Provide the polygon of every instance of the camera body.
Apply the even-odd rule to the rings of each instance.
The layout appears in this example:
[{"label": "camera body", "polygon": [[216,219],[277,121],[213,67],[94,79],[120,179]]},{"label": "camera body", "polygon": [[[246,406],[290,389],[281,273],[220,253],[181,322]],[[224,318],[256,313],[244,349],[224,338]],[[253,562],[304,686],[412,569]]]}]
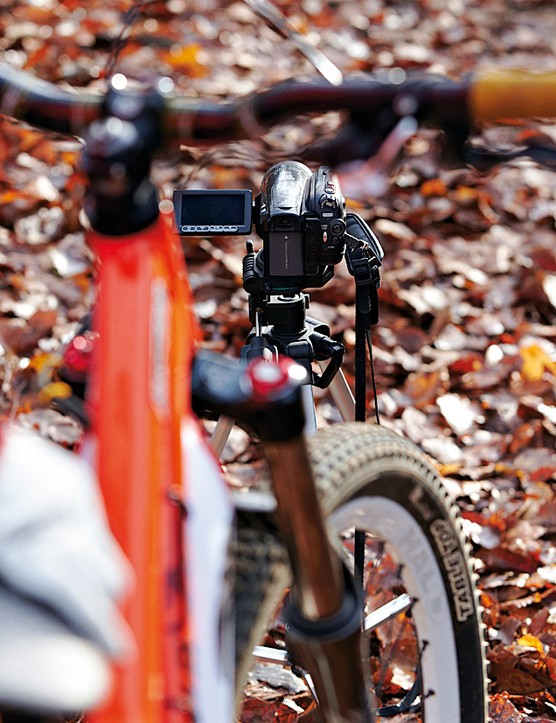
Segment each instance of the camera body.
[{"label": "camera body", "polygon": [[305,164],[293,161],[287,161],[271,167],[263,177],[260,194],[255,200],[256,229],[263,242],[264,277],[283,277],[304,287],[313,285],[320,286],[319,279],[325,267],[337,264],[342,260],[345,247],[345,202],[341,194],[337,179],[327,167],[321,167],[313,173]]},{"label": "camera body", "polygon": [[264,289],[289,291],[322,286],[333,276],[333,267],[342,260],[345,249],[345,202],[340,190],[338,180],[329,168],[324,166],[313,172],[304,164],[294,161],[285,161],[270,168],[262,179],[260,193],[253,204],[250,190],[175,190],[173,195],[177,231],[182,236],[250,234],[254,217],[256,230],[264,245],[252,266],[252,276],[258,276]]}]

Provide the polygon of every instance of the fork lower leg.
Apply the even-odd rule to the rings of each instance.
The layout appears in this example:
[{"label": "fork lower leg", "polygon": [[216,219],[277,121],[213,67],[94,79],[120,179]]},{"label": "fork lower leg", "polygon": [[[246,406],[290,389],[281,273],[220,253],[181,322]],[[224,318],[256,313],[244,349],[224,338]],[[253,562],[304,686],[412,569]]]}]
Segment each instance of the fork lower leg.
[{"label": "fork lower leg", "polygon": [[360,596],[351,576],[345,573],[339,558],[330,545],[303,436],[298,436],[290,440],[264,443],[265,455],[270,465],[277,504],[277,521],[289,553],[294,579],[291,595],[285,611],[287,630],[288,649],[294,662],[309,671],[314,682],[319,700],[319,709],[322,720],[328,723],[368,723],[373,720],[366,677],[362,668],[361,639],[362,609]]}]

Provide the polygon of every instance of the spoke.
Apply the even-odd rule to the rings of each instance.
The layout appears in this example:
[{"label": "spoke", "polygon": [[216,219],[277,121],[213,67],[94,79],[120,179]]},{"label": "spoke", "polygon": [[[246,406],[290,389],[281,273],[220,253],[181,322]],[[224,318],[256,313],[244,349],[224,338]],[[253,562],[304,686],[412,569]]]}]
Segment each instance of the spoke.
[{"label": "spoke", "polygon": [[276,649],[264,646],[256,646],[253,651],[253,656],[258,662],[262,662],[280,664],[285,666],[290,665],[290,662],[286,651]]},{"label": "spoke", "polygon": [[[393,640],[388,649],[388,654],[385,656],[381,656],[382,666],[382,673],[379,681],[375,683],[375,689],[379,697],[382,695],[383,687],[385,681],[389,670],[398,650],[400,641],[402,637],[403,626],[399,626],[396,638]],[[398,578],[400,578],[401,567],[398,567]]]},{"label": "spoke", "polygon": [[363,627],[365,632],[371,631],[388,621],[393,619],[399,614],[407,611],[413,603],[412,599],[406,592],[398,597],[381,606],[365,617]]}]

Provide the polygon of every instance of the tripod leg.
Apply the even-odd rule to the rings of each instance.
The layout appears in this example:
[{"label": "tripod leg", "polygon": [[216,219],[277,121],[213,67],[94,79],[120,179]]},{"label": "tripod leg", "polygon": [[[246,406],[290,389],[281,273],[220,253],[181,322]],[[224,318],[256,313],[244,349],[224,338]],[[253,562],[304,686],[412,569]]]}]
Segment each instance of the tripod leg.
[{"label": "tripod leg", "polygon": [[317,423],[314,399],[312,386],[306,385],[301,388],[303,406],[305,415],[305,426],[304,431],[307,436],[311,436],[317,433]]},{"label": "tripod leg", "polygon": [[[353,394],[344,376],[342,369],[339,370],[330,384],[330,392],[344,422],[355,421],[355,402]],[[318,362],[322,369],[327,365],[323,362]]]},{"label": "tripod leg", "polygon": [[211,445],[216,456],[220,458],[235,422],[233,418],[222,415],[219,418],[211,436]]}]

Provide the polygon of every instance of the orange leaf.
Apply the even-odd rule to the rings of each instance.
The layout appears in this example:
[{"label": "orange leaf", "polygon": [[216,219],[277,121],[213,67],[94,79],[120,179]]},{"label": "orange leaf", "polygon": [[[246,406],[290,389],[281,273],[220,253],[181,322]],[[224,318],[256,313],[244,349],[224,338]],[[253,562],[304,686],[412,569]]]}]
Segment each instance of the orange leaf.
[{"label": "orange leaf", "polygon": [[200,44],[196,43],[191,44],[183,47],[175,46],[169,52],[165,54],[165,59],[173,68],[184,70],[195,77],[201,77],[207,74],[208,71],[206,67],[199,59],[202,48]]},{"label": "orange leaf", "polygon": [[44,403],[48,403],[56,398],[70,398],[73,392],[71,386],[63,382],[53,382],[48,384],[39,391],[39,399]]},{"label": "orange leaf", "polygon": [[527,633],[520,637],[517,641],[518,644],[525,647],[533,648],[542,654],[544,651],[544,647],[542,642],[535,636],[529,633]]},{"label": "orange leaf", "polygon": [[475,200],[479,197],[479,191],[475,188],[470,187],[461,185],[456,188],[454,192],[454,199],[459,203],[464,203]]},{"label": "orange leaf", "polygon": [[556,681],[556,659],[551,657],[547,657],[545,661],[546,668],[551,678],[551,679]]},{"label": "orange leaf", "polygon": [[20,198],[21,194],[19,192],[12,190],[8,190],[0,193],[0,204],[4,205],[12,203]]},{"label": "orange leaf", "polygon": [[444,182],[440,178],[435,178],[424,182],[421,186],[420,191],[423,196],[445,196],[447,192],[447,188]]},{"label": "orange leaf", "polygon": [[29,368],[30,368],[39,373],[50,370],[56,367],[60,364],[60,355],[41,351],[35,353],[29,363]]},{"label": "orange leaf", "polygon": [[541,347],[535,344],[519,349],[522,360],[522,365],[521,374],[524,379],[528,381],[539,381],[543,376],[546,370],[556,376],[556,364]]}]

